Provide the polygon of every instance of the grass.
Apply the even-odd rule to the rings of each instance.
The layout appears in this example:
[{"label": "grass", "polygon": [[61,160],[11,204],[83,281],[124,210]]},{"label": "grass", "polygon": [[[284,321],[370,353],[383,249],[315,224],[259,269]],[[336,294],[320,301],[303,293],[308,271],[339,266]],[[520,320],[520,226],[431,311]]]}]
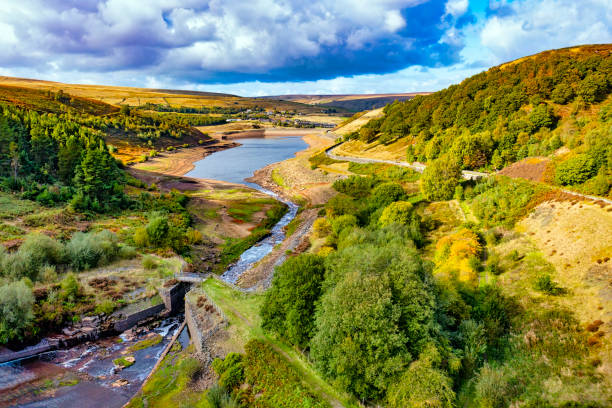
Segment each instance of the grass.
[{"label": "grass", "polygon": [[18,227],[8,224],[0,223],[0,241],[5,241],[23,237],[26,233],[26,231]]},{"label": "grass", "polygon": [[261,320],[259,312],[263,299],[263,295],[257,294],[245,294],[229,287],[216,279],[209,279],[202,283],[202,287],[210,298],[220,307],[228,318],[230,335],[225,344],[226,348],[236,351],[242,351],[245,344],[252,339],[258,339],[272,346],[274,350],[287,360],[291,367],[297,371],[304,384],[313,392],[320,397],[332,403],[338,401],[343,405],[349,407],[359,406],[351,397],[335,389],[318,374],[303,354],[279,340],[269,336],[260,328]]},{"label": "grass", "polygon": [[135,344],[129,347],[129,351],[134,352],[136,351],[145,349],[156,345],[160,343],[163,339],[161,335],[157,334],[156,335],[146,339],[142,340]]},{"label": "grass", "polygon": [[208,408],[209,405],[206,400],[206,392],[194,392],[189,386],[192,381],[188,374],[188,370],[183,369],[194,359],[190,356],[193,351],[193,345],[184,350],[173,347],[163,360],[159,368],[152,376],[149,381],[142,389],[126,406],[128,408],[137,408],[174,407],[178,406],[185,407],[191,407]]},{"label": "grass", "polygon": [[278,170],[279,169],[273,169],[271,175],[272,179],[274,183],[283,188],[287,188],[287,184]]},{"label": "grass", "polygon": [[113,363],[117,366],[121,367],[122,368],[126,368],[131,366],[136,362],[129,359],[129,360],[127,359],[131,356],[127,356],[125,357],[120,357],[116,359],[113,360]]},{"label": "grass", "polygon": [[43,207],[33,201],[20,199],[8,193],[0,192],[0,219],[9,219],[19,217],[36,212],[39,212]]}]

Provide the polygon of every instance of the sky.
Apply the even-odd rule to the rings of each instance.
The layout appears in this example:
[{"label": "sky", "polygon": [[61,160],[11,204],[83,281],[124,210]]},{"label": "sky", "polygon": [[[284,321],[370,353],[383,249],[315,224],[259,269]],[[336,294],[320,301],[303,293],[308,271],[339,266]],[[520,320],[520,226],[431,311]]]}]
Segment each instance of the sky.
[{"label": "sky", "polygon": [[549,49],[592,43],[612,43],[612,0],[283,0],[0,0],[0,75],[68,82],[221,92],[249,96],[293,94],[390,93],[439,90],[497,64]]}]

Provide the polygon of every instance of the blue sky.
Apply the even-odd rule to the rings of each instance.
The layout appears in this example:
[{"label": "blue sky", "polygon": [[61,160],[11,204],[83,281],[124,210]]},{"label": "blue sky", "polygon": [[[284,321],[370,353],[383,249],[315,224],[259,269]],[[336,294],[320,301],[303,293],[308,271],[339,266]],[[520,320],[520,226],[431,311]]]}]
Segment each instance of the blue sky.
[{"label": "blue sky", "polygon": [[383,93],[438,90],[499,63],[548,49],[583,44],[612,42],[612,0],[308,0],[233,0],[19,0],[0,0],[0,74],[68,82],[184,89],[232,93],[249,96],[295,93]]}]

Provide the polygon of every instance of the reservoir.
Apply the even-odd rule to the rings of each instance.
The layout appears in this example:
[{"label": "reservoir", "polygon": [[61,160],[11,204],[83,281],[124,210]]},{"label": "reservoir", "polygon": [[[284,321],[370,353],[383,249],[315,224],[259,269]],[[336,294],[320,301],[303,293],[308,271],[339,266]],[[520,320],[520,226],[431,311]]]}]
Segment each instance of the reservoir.
[{"label": "reservoir", "polygon": [[190,177],[219,180],[228,182],[244,184],[257,189],[262,190],[257,184],[246,182],[244,179],[252,176],[255,171],[268,165],[294,157],[295,153],[307,148],[309,146],[298,136],[291,136],[287,137],[247,138],[235,140],[243,145],[217,152],[195,163],[195,168],[184,176]]}]

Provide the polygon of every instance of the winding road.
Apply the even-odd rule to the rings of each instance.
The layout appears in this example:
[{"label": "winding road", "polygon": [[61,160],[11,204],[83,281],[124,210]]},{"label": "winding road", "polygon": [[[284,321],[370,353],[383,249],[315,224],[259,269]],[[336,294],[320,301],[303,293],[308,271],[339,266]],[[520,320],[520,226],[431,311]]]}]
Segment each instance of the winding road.
[{"label": "winding road", "polygon": [[[330,158],[335,160],[359,163],[382,163],[400,166],[410,168],[422,174],[426,167],[425,164],[417,162],[410,163],[405,161],[397,161],[377,159],[373,159],[341,155],[335,155],[332,151],[342,143],[337,143],[325,150],[326,155]],[[594,201],[601,201],[612,205],[612,200],[596,196],[588,195],[565,189],[558,189],[562,192]],[[465,170],[463,170],[462,173],[463,178],[469,180],[475,180],[487,177],[495,173],[488,173]],[[340,137],[329,130],[326,134]]]}]

